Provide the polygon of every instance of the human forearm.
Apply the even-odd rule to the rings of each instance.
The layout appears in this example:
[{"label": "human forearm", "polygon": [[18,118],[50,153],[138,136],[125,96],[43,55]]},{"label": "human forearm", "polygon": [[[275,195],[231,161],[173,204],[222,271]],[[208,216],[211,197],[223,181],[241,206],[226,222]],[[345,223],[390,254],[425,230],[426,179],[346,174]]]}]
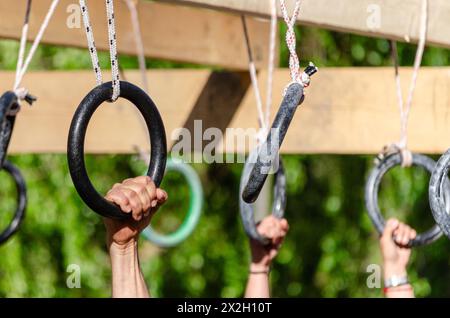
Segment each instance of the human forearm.
[{"label": "human forearm", "polygon": [[109,249],[112,268],[112,294],[113,298],[149,298],[149,293],[140,268],[138,256],[137,241],[133,240],[128,244],[124,246],[118,245],[114,243],[109,244]]},{"label": "human forearm", "polygon": [[[413,287],[409,284],[404,284],[406,285],[402,285],[394,287],[385,288],[385,294],[386,298],[415,298]],[[395,266],[385,265],[384,272],[384,276],[386,280],[395,276],[398,277],[406,277],[407,273],[406,268],[402,267]]]},{"label": "human forearm", "polygon": [[245,298],[270,298],[269,275],[269,267],[255,263],[252,263],[250,267],[250,271],[245,293]]}]

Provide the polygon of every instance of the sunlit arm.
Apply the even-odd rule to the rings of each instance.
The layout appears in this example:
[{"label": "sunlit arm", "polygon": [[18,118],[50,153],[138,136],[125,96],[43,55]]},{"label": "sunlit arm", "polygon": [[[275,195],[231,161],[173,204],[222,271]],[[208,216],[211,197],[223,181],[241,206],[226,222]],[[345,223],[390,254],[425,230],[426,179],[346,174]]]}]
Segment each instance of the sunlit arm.
[{"label": "sunlit arm", "polygon": [[114,243],[111,244],[109,249],[112,268],[112,298],[146,298],[150,297],[149,292],[143,277],[139,264],[137,242],[134,240],[125,246],[120,246]]}]

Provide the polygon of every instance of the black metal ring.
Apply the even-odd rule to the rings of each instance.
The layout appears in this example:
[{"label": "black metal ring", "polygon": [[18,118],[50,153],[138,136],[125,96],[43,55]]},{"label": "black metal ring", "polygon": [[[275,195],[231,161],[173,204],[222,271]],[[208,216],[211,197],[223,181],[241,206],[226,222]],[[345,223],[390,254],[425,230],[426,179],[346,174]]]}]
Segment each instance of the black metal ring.
[{"label": "black metal ring", "polygon": [[[254,150],[248,157],[243,170],[240,183],[240,193],[239,197],[240,207],[240,213],[244,228],[245,231],[248,236],[264,245],[269,243],[268,239],[258,233],[255,222],[254,211],[252,204],[246,203],[242,198],[242,192],[245,184],[247,184],[250,173],[255,162],[258,151]],[[275,175],[274,194],[274,201],[272,207],[272,215],[280,219],[284,216],[287,201],[286,188],[286,179],[281,158],[280,156],[279,161],[278,169]]]},{"label": "black metal ring", "polygon": [[279,151],[290,124],[298,107],[304,101],[304,95],[303,86],[297,83],[292,83],[287,89],[284,98],[276,116],[266,140],[259,148],[260,149],[255,163],[249,175],[248,182],[241,193],[243,200],[247,203],[253,203],[258,197],[267,177],[267,173],[273,165],[274,160],[278,159]]},{"label": "black metal ring", "polygon": [[[385,157],[374,167],[369,176],[365,188],[365,204],[369,215],[380,236],[383,233],[385,225],[385,221],[381,213],[378,203],[378,194],[380,183],[384,175],[392,168],[402,163],[402,159],[401,154],[397,153]],[[431,229],[419,235],[408,243],[408,247],[420,246],[432,243],[442,236],[442,232],[438,225],[434,225]],[[413,154],[412,159],[413,165],[425,168],[429,173],[433,173],[436,164],[434,160],[426,156],[418,154]],[[450,185],[447,180],[447,189],[450,190]]]},{"label": "black metal ring", "polygon": [[446,153],[441,156],[437,163],[431,178],[429,186],[429,198],[431,210],[434,218],[436,222],[447,237],[450,238],[450,217],[449,210],[447,206],[449,201],[449,197],[448,192],[443,192],[444,180],[448,180],[447,176],[450,168],[450,148]]},{"label": "black metal ring", "polygon": [[27,193],[25,181],[19,169],[9,162],[10,161],[5,160],[3,165],[3,169],[10,174],[13,178],[15,182],[16,187],[18,196],[17,197],[17,205],[16,209],[15,214],[10,224],[4,231],[0,233],[0,244],[6,242],[12,235],[18,231],[19,227],[23,220],[25,216],[25,212],[27,203]]},{"label": "black metal ring", "polygon": [[[75,187],[83,201],[94,211],[103,216],[111,218],[122,219],[130,217],[130,214],[125,213],[117,206],[108,201],[96,191],[89,178],[86,170],[84,158],[84,144],[87,128],[90,120],[95,111],[103,102],[108,101],[112,98],[112,85],[110,81],[93,89],[82,101],[78,107],[72,120],[69,133],[67,154],[70,173]],[[156,106],[149,96],[142,90],[136,86],[128,82],[120,81],[120,97],[127,99],[137,107],[146,122],[150,138],[151,148],[151,158],[148,170],[147,175],[151,177],[154,183],[159,186],[163,177],[165,168],[167,153],[166,137],[163,122]]]}]

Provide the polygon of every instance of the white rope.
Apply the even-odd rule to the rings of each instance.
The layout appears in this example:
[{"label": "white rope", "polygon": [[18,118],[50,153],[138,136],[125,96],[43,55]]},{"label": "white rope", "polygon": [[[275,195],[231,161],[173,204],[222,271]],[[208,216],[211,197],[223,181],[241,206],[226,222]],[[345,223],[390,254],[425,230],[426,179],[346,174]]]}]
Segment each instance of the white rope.
[{"label": "white rope", "polygon": [[32,45],[25,60],[25,51],[29,26],[29,19],[31,7],[31,0],[28,0],[27,5],[26,14],[22,32],[19,51],[18,58],[15,81],[13,89],[16,94],[20,100],[24,100],[28,93],[25,88],[19,88],[19,87],[35,53],[53,15],[60,0],[53,0],[49,9]]},{"label": "white rope", "polygon": [[242,16],[242,22],[249,62],[249,71],[255,96],[258,114],[258,119],[260,127],[260,130],[257,137],[259,143],[263,141],[267,134],[270,124],[270,113],[272,104],[273,86],[273,76],[275,65],[276,45],[277,23],[277,19],[276,0],[270,0],[271,4],[271,22],[270,27],[269,48],[268,69],[268,73],[265,112],[263,109],[263,105],[255,63],[254,62],[250,39],[246,22],[245,16]]},{"label": "white rope", "polygon": [[395,68],[395,77],[398,103],[400,114],[400,122],[401,126],[400,131],[400,140],[396,145],[402,154],[403,160],[402,166],[407,166],[411,165],[411,155],[407,149],[408,135],[408,121],[417,82],[418,75],[423,57],[426,41],[428,18],[428,0],[422,0],[421,9],[420,30],[418,47],[416,52],[413,73],[406,102],[405,104],[404,102],[401,85],[401,81],[399,71],[399,67],[398,56],[395,42],[392,42],[392,50]]},{"label": "white rope", "polygon": [[108,23],[108,33],[109,39],[110,55],[112,74],[112,81],[113,93],[112,100],[115,101],[120,95],[120,84],[119,67],[117,49],[117,42],[115,26],[115,22],[113,0],[106,0],[106,4]]},{"label": "white rope", "polygon": [[26,14],[25,15],[20,42],[18,57],[16,68],[16,74],[15,78],[14,89],[16,89],[16,86],[19,81],[19,77],[22,69],[24,58],[27,39],[27,36],[29,28],[29,20],[32,0],[27,0]]},{"label": "white rope", "polygon": [[276,45],[278,29],[277,12],[276,0],[270,0],[271,16],[270,36],[269,41],[269,55],[267,85],[266,108],[265,118],[266,122],[266,126],[269,127],[270,123],[271,108],[273,102],[272,97],[273,99],[273,77],[275,65],[276,51]]},{"label": "white rope", "polygon": [[301,0],[296,0],[295,7],[291,18],[289,16],[286,5],[285,0],[280,0],[280,5],[282,14],[287,27],[286,38],[286,42],[289,52],[290,52],[289,65],[292,82],[296,82],[301,83],[300,74],[300,65],[298,56],[296,50],[296,36],[294,28],[296,22],[300,11]]},{"label": "white rope", "polygon": [[254,92],[256,100],[256,104],[258,113],[259,126],[263,131],[267,131],[267,125],[266,127],[265,117],[263,109],[263,105],[257,76],[256,67],[254,61],[250,42],[247,25],[246,20],[244,15],[241,15],[244,33],[245,41],[247,49],[249,62],[249,71]]},{"label": "white rope", "polygon": [[308,72],[300,72],[300,64],[298,56],[296,50],[296,36],[294,27],[296,23],[300,10],[301,0],[296,0],[294,10],[292,15],[290,18],[289,16],[285,0],[280,0],[280,5],[283,18],[287,27],[286,38],[286,44],[290,53],[289,64],[290,71],[291,77],[291,83],[288,84],[285,90],[285,93],[290,84],[294,83],[298,83],[304,87],[308,87],[310,83],[310,76],[319,70],[314,64],[310,62]]},{"label": "white rope", "polygon": [[136,0],[125,0],[126,3],[130,12],[134,35],[136,47],[138,55],[138,59],[143,89],[148,95],[149,91],[148,87],[149,88],[147,76],[146,71],[147,67],[146,66],[145,53],[140,26],[138,12],[136,6]]},{"label": "white rope", "polygon": [[[106,2],[107,19],[110,56],[112,75],[112,84],[113,92],[111,100],[113,101],[117,100],[120,95],[120,84],[119,65],[117,51],[117,41],[115,27],[114,7],[113,0],[105,0]],[[85,0],[79,0],[82,15],[90,54],[93,68],[95,73],[97,86],[103,83],[102,75],[99,63],[97,49],[96,49],[93,31],[90,21],[88,10]]]},{"label": "white rope", "polygon": [[102,78],[102,74],[99,63],[97,51],[94,39],[94,35],[92,27],[90,21],[88,10],[86,4],[84,0],[80,0],[79,2],[83,19],[83,22],[85,27],[85,31],[86,35],[93,68],[96,78],[96,84],[100,86],[103,82]]},{"label": "white rope", "polygon": [[[149,95],[149,88],[147,74],[146,62],[145,57],[144,44],[142,39],[142,35],[140,27],[139,17],[137,9],[137,0],[124,0],[130,12],[130,16],[133,27],[133,32],[138,56],[139,66],[143,88],[143,90]],[[147,164],[149,163],[150,159],[150,154],[145,152],[137,143],[134,147],[137,153],[139,158]],[[147,126],[144,119],[140,116],[140,112],[135,111],[136,117],[140,124],[145,137],[148,138],[148,133]]]}]

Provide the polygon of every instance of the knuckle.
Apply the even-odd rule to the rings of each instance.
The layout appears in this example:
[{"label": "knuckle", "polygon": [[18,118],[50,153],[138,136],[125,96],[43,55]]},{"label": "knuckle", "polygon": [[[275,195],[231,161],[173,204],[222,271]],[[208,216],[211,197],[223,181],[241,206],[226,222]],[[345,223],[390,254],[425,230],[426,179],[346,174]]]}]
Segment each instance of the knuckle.
[{"label": "knuckle", "polygon": [[133,199],[136,199],[137,197],[138,196],[136,192],[132,190],[130,190],[128,196]]}]

